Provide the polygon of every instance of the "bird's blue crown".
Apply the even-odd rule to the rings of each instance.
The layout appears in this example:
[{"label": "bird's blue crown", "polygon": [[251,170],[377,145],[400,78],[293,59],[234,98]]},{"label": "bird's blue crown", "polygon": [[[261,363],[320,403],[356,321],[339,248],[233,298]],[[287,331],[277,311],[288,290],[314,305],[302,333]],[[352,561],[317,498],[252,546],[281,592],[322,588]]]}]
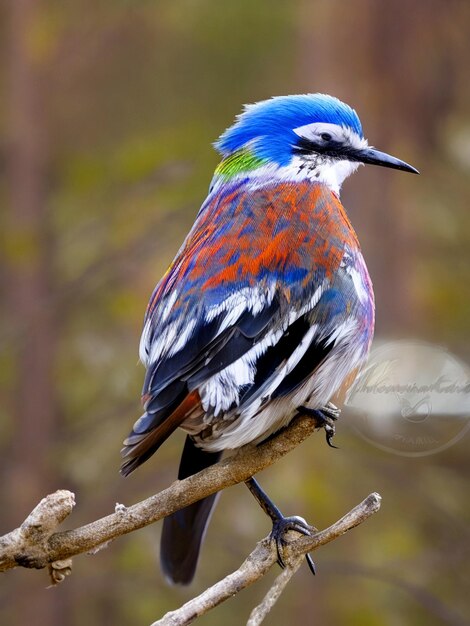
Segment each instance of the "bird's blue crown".
[{"label": "bird's blue crown", "polygon": [[278,96],[255,104],[247,105],[234,124],[225,131],[214,145],[224,158],[240,150],[249,149],[252,154],[259,159],[273,161],[281,165],[288,165],[292,157],[292,147],[298,139],[293,129],[312,123],[328,123],[348,127],[363,139],[363,133],[360,121],[354,109],[336,98],[325,94],[297,95]]}]

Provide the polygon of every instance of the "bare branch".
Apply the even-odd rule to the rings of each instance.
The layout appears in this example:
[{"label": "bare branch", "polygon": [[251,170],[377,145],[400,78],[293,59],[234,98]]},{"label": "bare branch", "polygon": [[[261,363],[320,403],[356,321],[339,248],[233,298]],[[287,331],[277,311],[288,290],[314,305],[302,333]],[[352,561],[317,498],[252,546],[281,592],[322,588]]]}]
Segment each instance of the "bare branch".
[{"label": "bare branch", "polygon": [[244,481],[279,459],[306,439],[317,427],[315,420],[310,417],[300,416],[287,428],[268,441],[256,447],[247,446],[231,457],[182,481],[176,481],[162,492],[129,507],[117,505],[115,513],[73,530],[55,532],[58,525],[71,512],[75,499],[71,492],[59,491],[46,497],[27,518],[21,527],[0,538],[0,572],[19,566],[34,568],[41,568],[85,552],[95,551],[111,540],[146,526],[194,502],[225,488]]},{"label": "bare branch", "polygon": [[34,568],[44,568],[47,563],[44,559],[44,555],[48,550],[47,542],[59,525],[71,512],[75,504],[74,494],[65,490],[60,490],[43,498],[28,516],[21,526],[0,538],[0,572],[12,567],[19,566]]},{"label": "bare branch", "polygon": [[278,576],[260,604],[253,609],[246,626],[259,626],[277,601],[290,580],[300,567],[304,559],[304,555],[302,554],[292,559],[290,565],[286,566]]},{"label": "bare branch", "polygon": [[[229,458],[182,481],[177,481],[160,493],[129,507],[117,503],[114,513],[74,530],[57,532],[57,527],[71,512],[75,503],[73,494],[63,489],[45,497],[18,528],[0,538],[0,572],[19,566],[31,568],[47,568],[53,584],[60,582],[71,573],[71,557],[86,552],[94,554],[114,539],[150,524],[194,502],[232,485],[246,480],[276,461],[305,440],[319,425],[310,417],[300,416],[288,427],[258,447],[247,446]],[[311,526],[311,536],[300,536],[296,533],[290,533],[283,558],[287,565],[263,601],[252,613],[248,622],[249,626],[258,626],[268,613],[299,566],[304,555],[333,540],[364,521],[380,508],[380,495],[372,494],[337,522],[325,530],[318,532]],[[263,577],[277,561],[277,552],[269,536],[259,543],[240,568],[177,610],[169,613],[152,626],[169,626],[188,624],[222,602]]]},{"label": "bare branch", "polygon": [[[151,625],[153,626],[185,626],[243,589],[262,578],[277,561],[277,555],[275,545],[267,537],[261,541],[238,569],[178,609],[168,613],[162,618]],[[299,566],[305,554],[311,552],[337,538],[363,522],[379,510],[381,499],[377,493],[373,493],[338,521],[323,531],[315,532],[311,537],[301,536],[287,544],[285,558],[287,566],[277,579],[260,605],[256,607],[250,616],[247,626],[258,626],[273,606],[288,582]],[[298,532],[291,535],[299,537]]]}]

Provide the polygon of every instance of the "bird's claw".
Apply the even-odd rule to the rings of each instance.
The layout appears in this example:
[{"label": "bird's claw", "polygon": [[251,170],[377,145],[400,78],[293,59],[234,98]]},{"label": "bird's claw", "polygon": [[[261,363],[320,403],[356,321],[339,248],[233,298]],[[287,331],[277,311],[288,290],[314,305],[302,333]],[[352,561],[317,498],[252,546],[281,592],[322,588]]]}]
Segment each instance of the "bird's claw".
[{"label": "bird's claw", "polygon": [[341,413],[341,409],[339,408],[331,402],[328,402],[321,410],[322,413],[326,416],[330,418],[335,421],[340,417]]},{"label": "bird's claw", "polygon": [[331,448],[338,448],[331,441],[335,435],[335,421],[339,418],[341,411],[340,409],[330,402],[320,409],[315,409],[304,406],[298,407],[298,412],[312,417],[316,420],[318,427],[324,429],[327,443]]},{"label": "bird's claw", "polygon": [[310,555],[310,554],[307,553],[305,556],[307,563],[308,566],[311,572],[315,577],[316,574],[316,567],[315,563]]},{"label": "bird's claw", "polygon": [[326,423],[322,426],[325,431],[326,443],[327,441],[328,446],[337,449],[338,447],[334,445],[331,441],[335,435],[335,427],[334,423]]},{"label": "bird's claw", "polygon": [[[277,562],[283,570],[286,566],[283,556],[284,547],[287,542],[285,538],[285,533],[292,530],[297,532],[305,536],[311,536],[313,528],[301,517],[297,516],[293,516],[289,517],[280,517],[273,522],[273,526],[271,534],[271,539],[275,542],[277,553]],[[313,575],[317,574],[315,564],[310,555],[305,554],[308,566]]]}]

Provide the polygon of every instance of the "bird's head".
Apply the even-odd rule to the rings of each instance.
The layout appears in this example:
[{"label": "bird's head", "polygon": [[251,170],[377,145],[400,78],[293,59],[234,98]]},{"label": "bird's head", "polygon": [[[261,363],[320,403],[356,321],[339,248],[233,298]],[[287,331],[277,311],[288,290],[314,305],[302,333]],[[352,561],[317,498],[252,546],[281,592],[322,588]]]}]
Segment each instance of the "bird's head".
[{"label": "bird's head", "polygon": [[354,109],[332,96],[321,94],[298,95],[280,96],[246,106],[233,125],[226,130],[214,145],[223,158],[216,171],[216,178],[230,178],[237,175],[264,176],[271,175],[289,180],[308,179],[326,184],[337,194],[344,179],[357,169],[360,164],[373,164],[418,173],[415,168],[396,158],[368,146],[363,134],[361,123]]}]

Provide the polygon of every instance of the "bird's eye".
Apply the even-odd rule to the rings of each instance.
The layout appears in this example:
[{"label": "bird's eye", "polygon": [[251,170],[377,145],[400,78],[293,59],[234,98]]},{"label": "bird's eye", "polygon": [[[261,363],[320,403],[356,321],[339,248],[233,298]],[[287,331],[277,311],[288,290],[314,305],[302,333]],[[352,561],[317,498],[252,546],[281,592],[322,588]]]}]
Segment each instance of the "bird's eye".
[{"label": "bird's eye", "polygon": [[325,132],[320,135],[321,139],[326,142],[331,141],[332,137],[331,134]]}]

